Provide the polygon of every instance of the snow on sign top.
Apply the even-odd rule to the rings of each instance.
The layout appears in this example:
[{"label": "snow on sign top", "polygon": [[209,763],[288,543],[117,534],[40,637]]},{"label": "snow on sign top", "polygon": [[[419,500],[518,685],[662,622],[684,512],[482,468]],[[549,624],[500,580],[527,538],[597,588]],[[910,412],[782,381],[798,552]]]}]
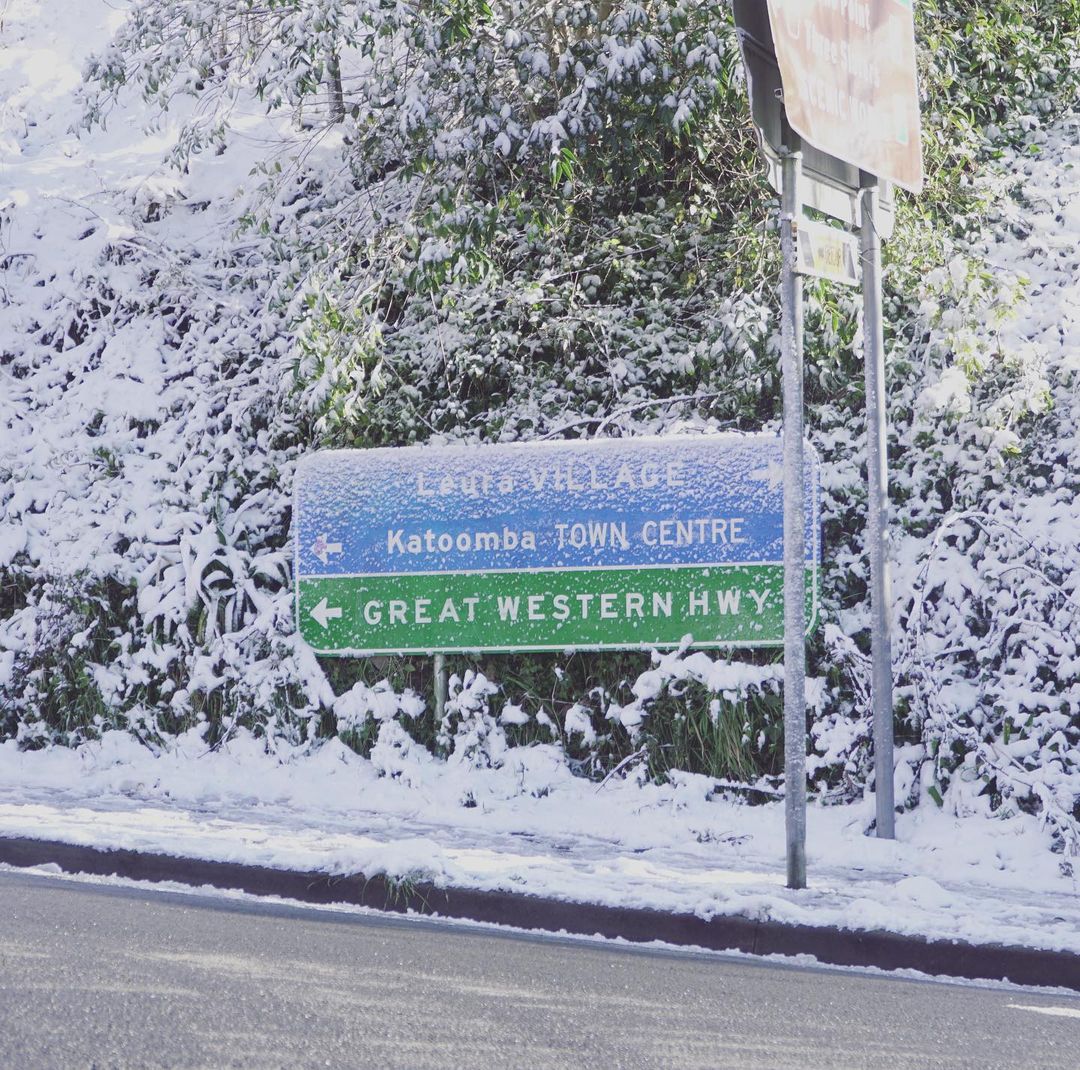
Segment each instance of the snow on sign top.
[{"label": "snow on sign top", "polygon": [[[344,654],[677,646],[689,634],[697,645],[775,645],[782,641],[782,440],[771,435],[727,435],[437,448],[422,447],[317,452],[297,467],[294,517],[298,622],[303,636],[318,652]],[[809,618],[817,608],[818,467],[811,451],[806,474],[806,563],[810,579]]]},{"label": "snow on sign top", "polygon": [[768,0],[770,23],[784,91],[784,104],[790,126],[812,146],[916,193],[922,189],[923,175],[912,0]]}]

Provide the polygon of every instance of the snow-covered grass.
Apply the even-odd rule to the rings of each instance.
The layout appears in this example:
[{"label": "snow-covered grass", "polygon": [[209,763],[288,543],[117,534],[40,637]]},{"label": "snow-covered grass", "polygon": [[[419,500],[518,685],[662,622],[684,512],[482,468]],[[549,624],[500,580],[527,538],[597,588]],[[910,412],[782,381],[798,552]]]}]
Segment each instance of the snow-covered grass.
[{"label": "snow-covered grass", "polygon": [[26,753],[10,741],[0,749],[0,834],[337,874],[378,874],[451,886],[517,891],[571,900],[713,915],[723,914],[992,943],[1009,943],[1080,952],[1080,900],[1076,878],[1047,850],[1048,833],[1035,818],[964,818],[927,808],[899,817],[897,842],[866,837],[874,806],[810,807],[808,834],[809,890],[785,889],[783,805],[746,806],[716,794],[710,778],[683,774],[662,787],[630,774],[597,786],[571,774],[556,746],[517,748],[498,769],[438,763],[421,747],[402,745],[402,731],[391,721],[384,724],[370,762],[333,740],[316,749],[279,748],[274,755],[244,731],[213,752],[197,732],[182,736],[157,758],[122,732],[79,747]]}]

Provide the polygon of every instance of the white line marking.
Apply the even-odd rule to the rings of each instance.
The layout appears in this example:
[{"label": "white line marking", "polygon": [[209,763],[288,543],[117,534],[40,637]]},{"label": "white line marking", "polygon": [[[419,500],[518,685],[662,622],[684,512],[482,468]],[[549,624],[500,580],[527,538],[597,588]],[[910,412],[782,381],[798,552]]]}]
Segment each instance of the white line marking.
[{"label": "white line marking", "polygon": [[[646,571],[650,570],[685,571],[696,569],[727,569],[765,567],[783,568],[783,561],[760,561],[714,562],[680,564],[598,565],[550,566],[503,568],[490,568],[476,567],[463,569],[410,571],[402,572],[372,572],[302,573],[296,578],[306,580],[391,578],[419,576],[447,576],[452,575],[471,576],[491,574],[588,573],[610,571]],[[817,564],[808,559],[805,568],[817,570]]]},{"label": "white line marking", "polygon": [[1080,1009],[1067,1007],[1012,1004],[1006,1005],[1012,1009],[1019,1009],[1050,1016],[1072,1018],[1080,1019]]}]

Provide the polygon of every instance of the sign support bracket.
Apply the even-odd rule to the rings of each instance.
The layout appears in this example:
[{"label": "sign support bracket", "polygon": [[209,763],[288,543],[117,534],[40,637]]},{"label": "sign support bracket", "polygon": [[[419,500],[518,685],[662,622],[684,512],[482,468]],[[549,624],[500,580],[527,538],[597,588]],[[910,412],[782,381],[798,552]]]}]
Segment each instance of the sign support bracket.
[{"label": "sign support bracket", "polygon": [[805,520],[803,366],[803,280],[797,272],[797,225],[802,212],[800,195],[801,157],[799,140],[788,130],[786,151],[782,153],[781,243],[783,259],[781,295],[782,314],[784,607],[784,696],[785,810],[787,886],[793,889],[806,888],[806,827],[805,580]]},{"label": "sign support bracket", "polygon": [[887,425],[882,303],[881,240],[876,224],[879,196],[878,178],[863,172],[861,180],[862,224],[860,231],[864,317],[863,321],[867,425],[868,510],[867,539],[870,561],[871,603],[872,706],[874,745],[876,837],[895,839],[894,778],[893,746],[894,742],[891,639],[891,588],[887,550],[888,500],[887,453]]}]

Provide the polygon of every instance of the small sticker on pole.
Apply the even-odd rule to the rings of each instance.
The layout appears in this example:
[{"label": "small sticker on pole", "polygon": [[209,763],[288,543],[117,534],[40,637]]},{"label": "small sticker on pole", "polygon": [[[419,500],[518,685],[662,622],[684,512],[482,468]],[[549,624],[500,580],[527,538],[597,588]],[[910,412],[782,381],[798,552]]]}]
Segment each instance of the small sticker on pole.
[{"label": "small sticker on pole", "polygon": [[852,234],[831,226],[804,219],[799,221],[797,232],[797,260],[796,269],[800,274],[813,276],[856,287],[860,286],[859,257],[857,239]]}]

